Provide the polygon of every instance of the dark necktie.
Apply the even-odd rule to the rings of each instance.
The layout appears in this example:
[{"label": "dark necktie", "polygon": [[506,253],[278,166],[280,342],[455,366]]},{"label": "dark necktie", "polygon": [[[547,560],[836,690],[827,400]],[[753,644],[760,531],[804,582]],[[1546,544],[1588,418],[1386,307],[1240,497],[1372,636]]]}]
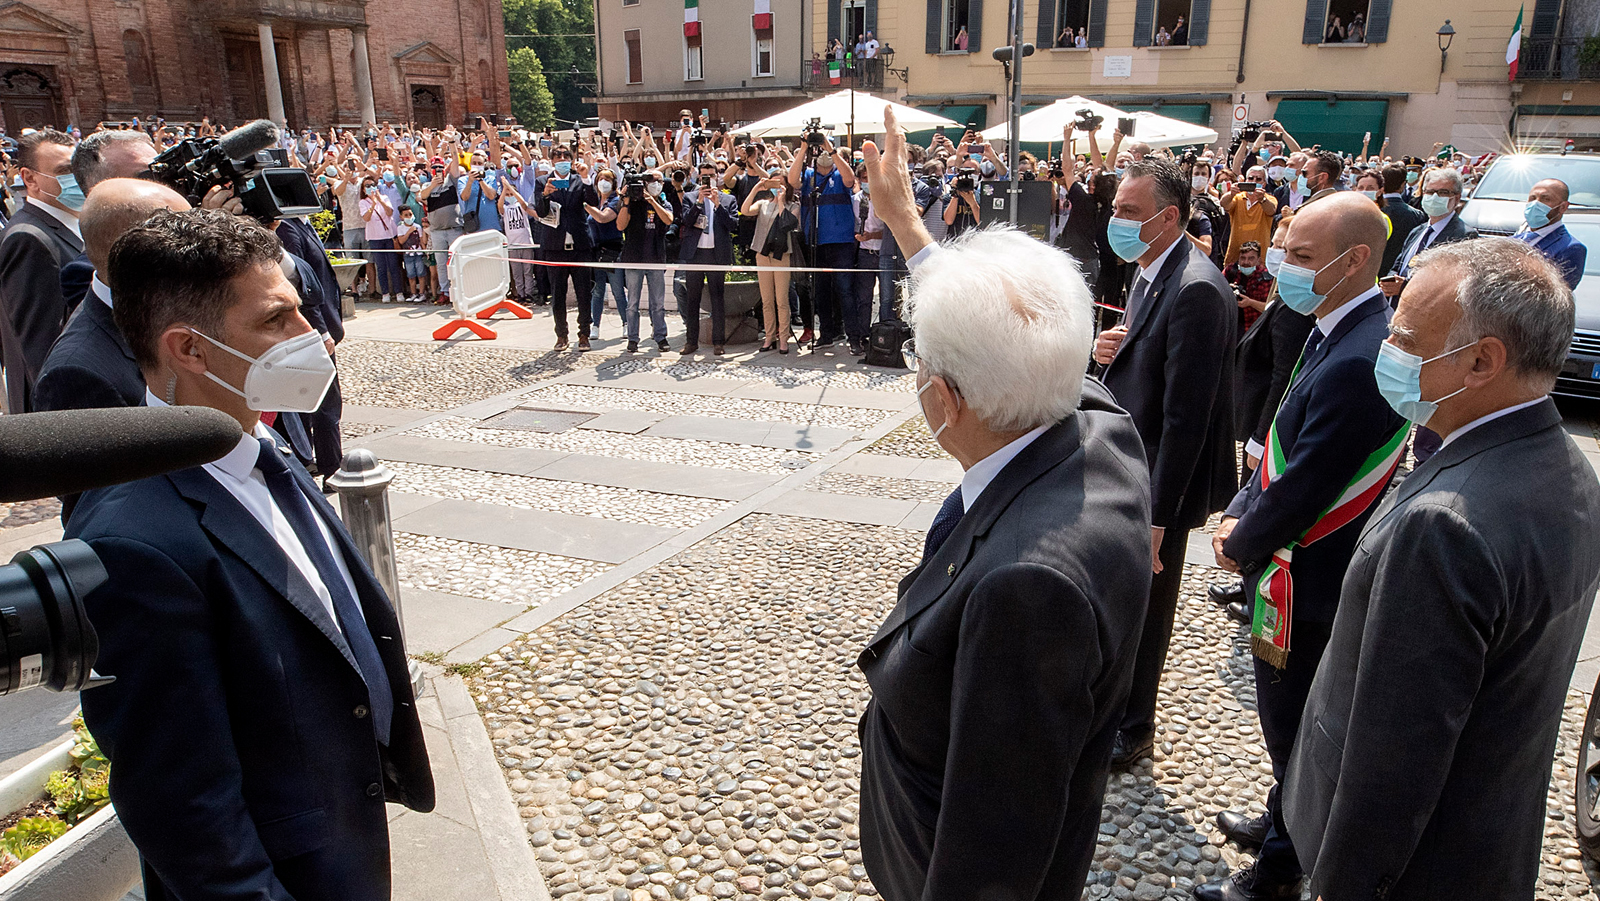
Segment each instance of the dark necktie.
[{"label": "dark necktie", "polygon": [[1313,327],[1307,337],[1293,381],[1296,385],[1305,376],[1312,357],[1325,338],[1319,325]]},{"label": "dark necktie", "polygon": [[288,466],[284,455],[271,438],[263,438],[257,463],[275,503],[297,536],[331,597],[340,628],[355,658],[361,675],[368,688],[370,710],[377,739],[385,745],[389,743],[393,709],[393,695],[383,663],[369,629],[335,562],[330,548],[318,526],[313,508]]},{"label": "dark necktie", "polygon": [[1435,230],[1430,226],[1424,233],[1413,256],[1413,258],[1427,249],[1434,238],[1435,234]]},{"label": "dark necktie", "polygon": [[1151,283],[1149,279],[1138,276],[1128,304],[1123,324],[1131,328],[1137,314],[1146,301]]},{"label": "dark necktie", "polygon": [[960,485],[946,498],[931,525],[925,540],[924,560],[931,558],[949,537],[964,514],[964,505]]}]

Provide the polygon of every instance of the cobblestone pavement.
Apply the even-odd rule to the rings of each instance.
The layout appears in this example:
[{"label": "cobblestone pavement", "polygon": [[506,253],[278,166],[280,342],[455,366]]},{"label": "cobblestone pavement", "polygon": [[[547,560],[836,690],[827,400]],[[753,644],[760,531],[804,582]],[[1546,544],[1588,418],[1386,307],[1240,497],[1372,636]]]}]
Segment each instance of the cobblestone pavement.
[{"label": "cobblestone pavement", "polygon": [[61,513],[61,505],[54,497],[45,499],[8,503],[0,503],[0,529],[18,528],[54,519],[58,519]]},{"label": "cobblestone pavement", "polygon": [[[831,470],[758,506],[806,514],[752,513],[654,563],[482,659],[470,684],[548,887],[557,901],[704,901],[708,899],[871,898],[876,894],[861,865],[857,824],[860,752],[855,727],[869,692],[853,660],[893,604],[895,584],[920,555],[922,532],[846,521],[850,505],[941,501],[952,486],[926,475],[925,460],[947,460],[919,416],[769,399],[728,402],[694,393],[700,379],[743,379],[780,387],[909,392],[909,376],[892,371],[626,358],[602,364],[607,374],[654,373],[682,381],[684,390],[543,382],[601,359],[468,345],[439,347],[365,341],[341,355],[350,403],[444,412],[497,393],[526,388],[520,403],[823,425],[880,433],[855,471]],[[1261,742],[1246,634],[1204,598],[1220,571],[1192,564],[1186,570],[1153,758],[1110,778],[1086,899],[1188,899],[1194,884],[1222,876],[1251,860],[1215,831],[1213,817],[1224,808],[1262,809],[1271,771]],[[644,484],[625,489],[419,463],[399,463],[396,487],[406,492],[523,511],[575,513],[624,527],[688,528],[739,503],[657,495]],[[529,608],[585,585],[612,569],[608,563],[408,532],[397,532],[397,560],[403,584]],[[788,476],[823,455],[747,444],[575,429],[555,434],[492,428],[456,414],[404,434],[472,445],[477,453],[522,453],[529,449],[601,459]],[[1599,871],[1584,868],[1573,834],[1571,806],[1576,748],[1586,700],[1576,691],[1569,698],[1552,781],[1538,899],[1592,898]],[[845,507],[834,518],[819,503]],[[792,509],[783,498],[812,498]]]}]

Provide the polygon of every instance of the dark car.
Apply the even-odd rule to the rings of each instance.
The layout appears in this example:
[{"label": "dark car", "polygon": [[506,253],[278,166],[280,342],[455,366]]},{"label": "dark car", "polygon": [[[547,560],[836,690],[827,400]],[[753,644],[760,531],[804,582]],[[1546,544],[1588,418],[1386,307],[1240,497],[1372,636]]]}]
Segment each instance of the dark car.
[{"label": "dark car", "polygon": [[1583,278],[1575,290],[1576,328],[1567,362],[1554,393],[1600,399],[1600,153],[1547,154],[1533,153],[1502,156],[1491,164],[1460,214],[1464,223],[1475,228],[1482,235],[1511,235],[1523,226],[1523,209],[1532,185],[1545,178],[1559,178],[1569,186],[1571,206],[1563,221],[1575,239],[1591,249]]}]

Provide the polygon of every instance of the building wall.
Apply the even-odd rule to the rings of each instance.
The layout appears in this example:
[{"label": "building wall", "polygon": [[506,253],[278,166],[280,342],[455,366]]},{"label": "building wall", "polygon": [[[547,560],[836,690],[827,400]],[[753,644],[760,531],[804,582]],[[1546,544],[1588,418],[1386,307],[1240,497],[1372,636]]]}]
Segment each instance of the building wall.
[{"label": "building wall", "polygon": [[[597,57],[599,73],[598,103],[600,117],[665,124],[686,107],[696,114],[706,108],[713,118],[747,121],[788,107],[804,97],[800,92],[802,61],[810,58],[803,45],[804,17],[809,0],[770,0],[773,18],[773,59],[771,76],[756,76],[755,35],[752,26],[754,0],[699,0],[698,17],[701,24],[702,80],[686,80],[683,3],[679,0],[644,0],[625,7],[620,0],[596,0]],[[642,83],[628,84],[626,32],[637,29],[640,33]]]},{"label": "building wall", "polygon": [[[173,121],[192,121],[206,115],[225,120],[233,117],[225,40],[257,40],[253,19],[218,23],[212,18],[219,6],[204,0],[5,0],[0,3],[0,74],[20,67],[40,72],[50,82],[56,111],[49,119],[58,126],[92,127],[96,122],[158,115]],[[447,120],[459,124],[478,114],[510,114],[501,0],[369,0],[365,5],[374,100],[379,120],[402,122],[411,118],[411,85],[436,83],[445,89]],[[315,127],[356,121],[360,116],[353,75],[351,31],[342,24],[330,28],[315,22],[273,21],[286,114],[294,125]],[[142,38],[147,60],[136,66],[146,84],[133,84],[123,38],[130,30]],[[0,117],[9,105],[0,83]]]}]

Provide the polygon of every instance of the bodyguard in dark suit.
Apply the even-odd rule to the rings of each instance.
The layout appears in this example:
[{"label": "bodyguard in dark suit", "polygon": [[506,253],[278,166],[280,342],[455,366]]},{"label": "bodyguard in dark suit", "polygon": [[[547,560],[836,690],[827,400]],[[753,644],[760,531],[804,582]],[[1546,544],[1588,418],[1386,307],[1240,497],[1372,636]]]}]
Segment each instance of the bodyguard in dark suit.
[{"label": "bodyguard in dark suit", "polygon": [[[309,222],[298,218],[277,221],[274,228],[287,253],[295,259],[299,275],[296,286],[302,297],[302,314],[313,327],[336,346],[345,336],[337,277],[328,260],[320,239]],[[337,376],[318,410],[309,414],[284,414],[299,419],[311,447],[309,455],[304,447],[295,449],[303,461],[311,460],[324,481],[339,469],[343,458],[340,425],[342,414],[341,388]]]},{"label": "bodyguard in dark suit", "polygon": [[1569,288],[1576,288],[1583,275],[1587,257],[1587,247],[1573,237],[1562,222],[1569,205],[1569,188],[1562,180],[1552,178],[1540,181],[1531,188],[1524,212],[1526,227],[1518,231],[1515,237],[1531,245],[1559,267]]},{"label": "bodyguard in dark suit", "polygon": [[[86,198],[99,186],[112,179],[131,179],[146,171],[156,155],[156,150],[150,136],[142,131],[107,129],[92,133],[76,144],[70,156],[71,172]],[[64,301],[70,315],[89,294],[96,268],[85,251],[63,267],[60,276]]]},{"label": "bodyguard in dark suit", "polygon": [[[1077,901],[1096,845],[1109,757],[1130,679],[1148,585],[1148,484],[1138,432],[1102,386],[1084,377],[1092,325],[1091,295],[1070,256],[1019,234],[974,231],[937,248],[917,216],[905,164],[904,138],[886,113],[888,138],[884,158],[870,142],[864,149],[879,214],[912,256],[907,318],[918,336],[908,344],[921,408],[939,443],[963,464],[964,476],[929,528],[921,562],[899,584],[897,604],[858,661],[874,693],[862,719],[861,837],[863,864],[886,901],[999,898]],[[996,283],[1008,276],[1032,286],[1022,297],[978,298],[961,288],[973,279]]]},{"label": "bodyguard in dark suit", "polygon": [[1558,270],[1519,241],[1491,238],[1432,250],[1417,261],[1378,366],[1379,388],[1401,414],[1446,436],[1443,450],[1411,473],[1375,513],[1362,535],[1345,581],[1327,652],[1316,675],[1284,786],[1283,812],[1315,895],[1329,901],[1353,899],[1533,898],[1538,875],[1550,776],[1564,701],[1600,577],[1600,485],[1547,394],[1564,364],[1574,322],[1573,301]]},{"label": "bodyguard in dark suit", "polygon": [[[718,190],[715,166],[708,163],[701,165],[697,189],[685,197],[678,222],[680,239],[679,262],[727,266],[733,263],[732,237],[737,227],[737,203],[733,195]],[[724,352],[726,322],[724,301],[725,273],[692,270],[685,273],[686,292],[681,313],[686,331],[685,345],[679,353],[690,354],[698,350],[699,326],[702,292],[705,286],[709,286],[712,335],[715,354],[720,355]]]},{"label": "bodyguard in dark suit", "polygon": [[[1276,412],[1260,468],[1229,505],[1212,541],[1219,567],[1244,574],[1246,603],[1251,607],[1257,707],[1275,778],[1280,783],[1294,744],[1306,698],[1331,629],[1343,579],[1360,530],[1389,483],[1401,452],[1406,423],[1380,397],[1373,371],[1379,347],[1388,334],[1388,306],[1375,282],[1387,233],[1381,214],[1366,198],[1348,192],[1307,206],[1295,217],[1285,240],[1286,257],[1279,275],[1280,304],[1310,310],[1317,319],[1299,357],[1294,377]],[[1302,873],[1281,814],[1279,785],[1274,784],[1261,817],[1229,811],[1218,817],[1220,830],[1242,844],[1261,847],[1256,863],[1222,881],[1195,889],[1200,901],[1248,901],[1299,897]]]},{"label": "bodyguard in dark suit", "polygon": [[23,136],[18,141],[16,154],[28,196],[0,236],[0,336],[6,368],[8,410],[14,413],[31,411],[31,394],[49,350],[64,327],[68,312],[61,285],[61,270],[84,250],[75,214],[85,199],[70,171],[71,137],[49,128]]},{"label": "bodyguard in dark suit", "polygon": [[[581,163],[574,163],[570,146],[561,143],[552,149],[552,157],[557,168],[555,174],[536,180],[535,205],[537,216],[544,225],[541,241],[540,259],[568,263],[593,262],[593,246],[584,205],[599,205],[601,201],[595,188],[582,180],[586,173]],[[571,279],[579,331],[577,350],[582,351],[590,348],[592,269],[586,266],[563,265],[547,267],[553,306],[557,351],[568,347],[568,327],[566,301],[567,279]],[[559,187],[557,181],[565,181],[566,187]]]},{"label": "bodyguard in dark suit", "polygon": [[1225,505],[1237,490],[1233,413],[1233,349],[1236,343],[1237,309],[1230,286],[1205,254],[1184,237],[1191,193],[1188,180],[1171,163],[1150,159],[1131,165],[1119,185],[1108,239],[1121,258],[1139,264],[1123,325],[1101,333],[1095,347],[1096,360],[1106,366],[1103,378],[1119,404],[1130,413],[1141,437],[1151,475],[1152,507],[1151,567],[1154,575],[1134,679],[1114,759],[1116,765],[1129,765],[1151,748],[1156,702],[1182,578],[1188,533]]},{"label": "bodyguard in dark suit", "polygon": [[[220,348],[214,336],[227,335],[231,349],[251,359],[311,331],[278,265],[281,246],[271,233],[220,211],[160,212],[116,242],[109,264],[118,324],[139,359],[153,405],[167,399],[222,409],[241,422],[239,447],[216,463],[85,494],[66,531],[94,548],[111,578],[84,600],[100,639],[99,670],[117,681],[82,695],[83,715],[112,763],[112,802],[143,860],[146,897],[385,901],[391,894],[386,798],[423,812],[433,808],[433,785],[395,610],[317,487],[234,390],[254,367]],[[305,384],[302,373],[332,373],[317,366],[314,340],[288,365],[251,378],[252,392],[279,406]]]},{"label": "bodyguard in dark suit", "polygon": [[1398,164],[1384,167],[1381,173],[1384,189],[1380,202],[1381,211],[1389,218],[1392,228],[1385,245],[1381,268],[1382,273],[1390,273],[1414,229],[1427,221],[1428,216],[1406,202],[1404,195],[1406,188],[1406,169]]}]

